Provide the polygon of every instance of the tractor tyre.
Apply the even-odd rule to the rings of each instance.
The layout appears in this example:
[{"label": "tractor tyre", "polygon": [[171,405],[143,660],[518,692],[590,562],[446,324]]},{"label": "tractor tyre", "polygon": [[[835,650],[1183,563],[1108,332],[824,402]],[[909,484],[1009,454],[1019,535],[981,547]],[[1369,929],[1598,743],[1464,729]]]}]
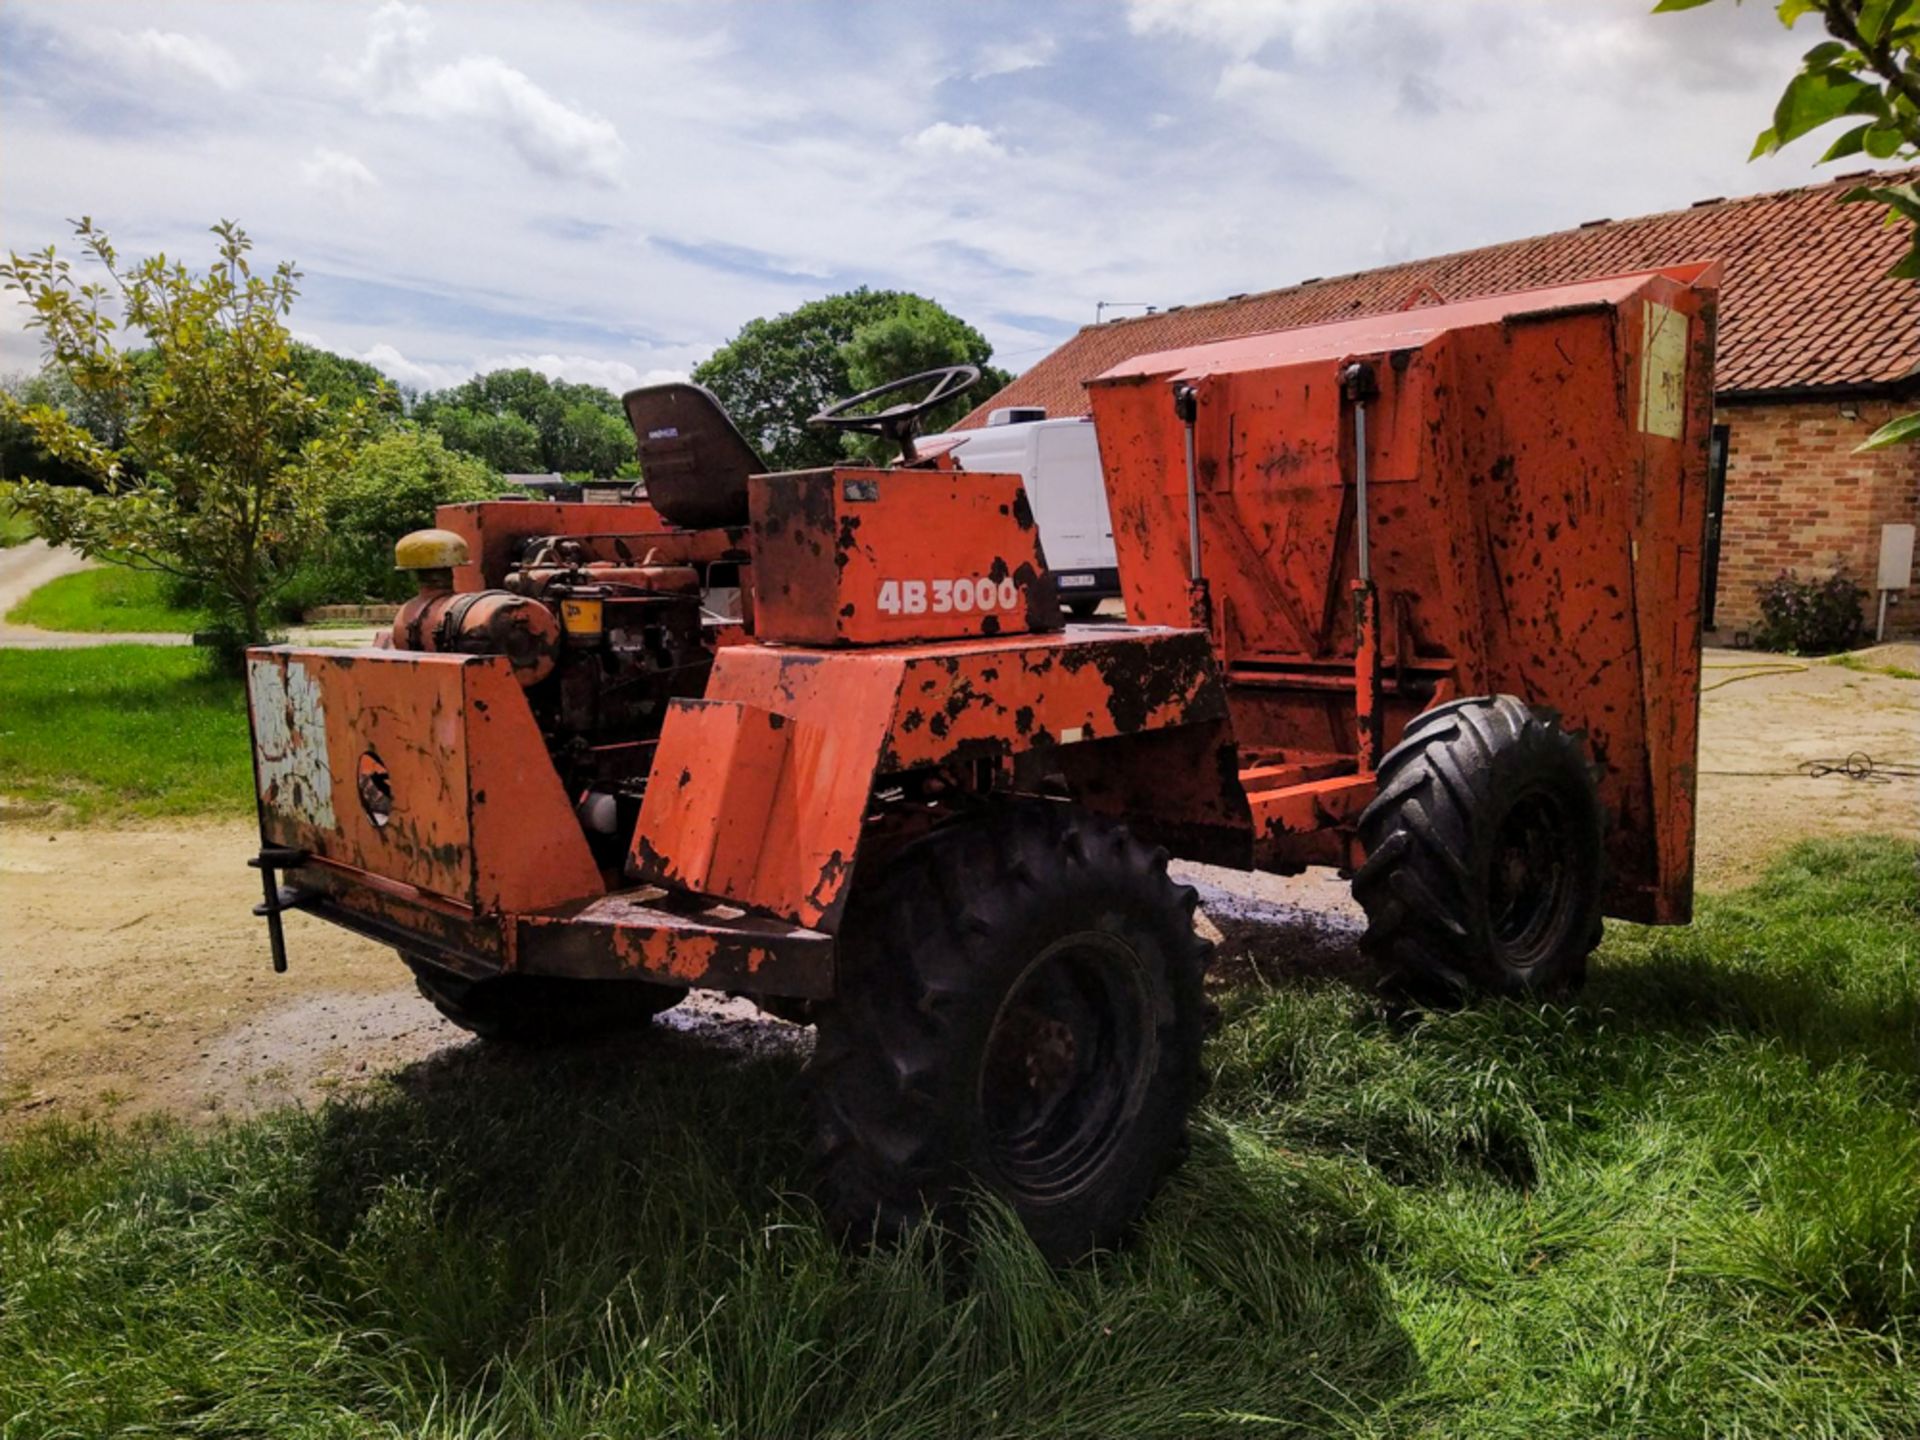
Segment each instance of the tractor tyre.
[{"label": "tractor tyre", "polygon": [[1353,879],[1353,893],[1369,918],[1361,948],[1382,966],[1389,984],[1424,999],[1482,991],[1522,998],[1569,993],[1584,980],[1587,958],[1601,938],[1606,823],[1593,770],[1580,738],[1562,728],[1556,715],[1505,695],[1459,700],[1419,714],[1379,765],[1377,794],[1360,818],[1359,832],[1367,857]]},{"label": "tractor tyre", "polygon": [[1166,852],[1140,843],[1127,829],[1062,804],[1035,803],[953,823],[906,848],[853,897],[841,938],[838,996],[820,1010],[812,1079],[820,1195],[829,1222],[849,1240],[891,1242],[928,1214],[953,1229],[964,1228],[964,1193],[977,1185],[1006,1201],[1047,1259],[1059,1265],[1120,1240],[1186,1152],[1189,1109],[1201,1090],[1200,1051],[1210,1011],[1201,989],[1212,946],[1194,933],[1195,891],[1168,878]]},{"label": "tractor tyre", "polygon": [[421,994],[450,1022],[489,1042],[528,1044],[548,1043],[637,1028],[684,999],[686,990],[642,981],[573,979],[559,977],[508,975],[472,981],[417,957],[403,953]]}]

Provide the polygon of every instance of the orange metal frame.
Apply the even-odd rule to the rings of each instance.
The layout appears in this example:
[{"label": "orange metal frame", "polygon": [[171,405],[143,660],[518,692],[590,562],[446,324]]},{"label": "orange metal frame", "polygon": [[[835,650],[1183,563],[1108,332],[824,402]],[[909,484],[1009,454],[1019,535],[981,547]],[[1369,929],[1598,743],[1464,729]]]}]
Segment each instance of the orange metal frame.
[{"label": "orange metal frame", "polygon": [[1011,640],[831,651],[743,644],[720,652],[703,700],[676,702],[664,728],[633,844],[634,872],[654,883],[730,899],[811,929],[838,924],[878,778],[939,767],[1002,762],[1027,752],[1057,753],[1175,727],[1225,721],[1225,701],[1202,637],[1190,631],[1155,629],[1108,633],[1079,628]]},{"label": "orange metal frame", "polygon": [[524,501],[484,501],[437,507],[435,525],[459,535],[468,542],[470,560],[454,570],[455,590],[464,592],[502,586],[520,544],[533,537],[564,536],[579,540],[594,560],[639,562],[652,550],[660,563],[694,563],[741,559],[746,555],[747,537],[744,529],[683,530],[672,527],[648,505],[636,502],[611,503]]}]

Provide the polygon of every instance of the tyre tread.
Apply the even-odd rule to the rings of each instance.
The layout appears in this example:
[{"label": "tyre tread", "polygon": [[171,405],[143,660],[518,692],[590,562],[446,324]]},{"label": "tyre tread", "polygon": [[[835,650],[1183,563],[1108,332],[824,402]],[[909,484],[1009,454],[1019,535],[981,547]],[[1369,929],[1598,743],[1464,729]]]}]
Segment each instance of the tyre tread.
[{"label": "tyre tread", "polygon": [[[807,1073],[822,1119],[812,1156],[817,1192],[830,1226],[853,1241],[898,1239],[930,1212],[943,1222],[960,1219],[959,1200],[971,1179],[940,1158],[945,1123],[925,1089],[901,1082],[904,1076],[933,1077],[955,1047],[955,1020],[996,939],[1046,894],[1055,874],[1080,885],[1111,871],[1123,885],[1184,920],[1185,951],[1168,962],[1189,968],[1196,998],[1214,949],[1190,924],[1199,893],[1168,876],[1166,851],[1142,844],[1125,828],[1062,804],[1041,802],[938,830],[897,856],[878,879],[854,896],[843,931],[843,960],[837,998],[819,1014],[819,1040]],[[1192,1044],[1173,1054],[1186,1070],[1169,1078],[1195,1096],[1200,1091],[1199,1039],[1207,1021],[1204,1000],[1195,999]],[[1185,1119],[1180,1134],[1145,1188],[1144,1204],[1185,1151]],[[878,946],[861,937],[915,937],[912,945]],[[1120,1236],[1104,1231],[1091,1239],[1110,1244]]]},{"label": "tyre tread", "polygon": [[[1577,925],[1577,943],[1523,975],[1476,951],[1470,899],[1475,874],[1471,858],[1487,816],[1497,811],[1501,796],[1524,775],[1579,773],[1591,790],[1596,780],[1579,735],[1564,728],[1555,712],[1507,694],[1455,700],[1418,715],[1379,763],[1377,792],[1357,823],[1366,858],[1355,874],[1351,889],[1369,917],[1361,948],[1384,969],[1389,982],[1415,991],[1487,989],[1510,994],[1556,992],[1577,984],[1600,933],[1597,884],[1590,919]],[[1597,826],[1605,825],[1595,790],[1589,804]],[[1598,828],[1593,838],[1597,867],[1604,859]]]}]

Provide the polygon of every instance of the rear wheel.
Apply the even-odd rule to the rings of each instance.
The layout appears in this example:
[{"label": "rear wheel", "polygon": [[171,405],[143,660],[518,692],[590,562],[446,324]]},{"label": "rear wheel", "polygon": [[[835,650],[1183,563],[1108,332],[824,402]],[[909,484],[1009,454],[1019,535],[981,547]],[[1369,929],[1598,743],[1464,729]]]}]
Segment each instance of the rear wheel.
[{"label": "rear wheel", "polygon": [[685,998],[686,990],[641,981],[569,979],[561,977],[506,975],[477,981],[459,976],[420,957],[403,953],[422,995],[449,1021],[485,1040],[513,1043],[541,1043],[636,1028]]},{"label": "rear wheel", "polygon": [[1068,600],[1065,606],[1073,616],[1079,619],[1090,619],[1098,613],[1101,603],[1100,599],[1088,598]]},{"label": "rear wheel", "polygon": [[1062,805],[1034,805],[952,825],[905,850],[857,896],[842,933],[839,993],[821,1012],[813,1066],[822,1204],[832,1222],[852,1237],[893,1239],[924,1213],[954,1221],[967,1186],[981,1185],[1009,1203],[1046,1257],[1059,1264],[1120,1239],[1185,1152],[1188,1113],[1198,1089],[1206,1012],[1201,983],[1211,947],[1193,932],[1194,890],[1169,880],[1165,852],[1138,843],[1127,830]]},{"label": "rear wheel", "polygon": [[1482,990],[1516,996],[1558,994],[1577,986],[1601,934],[1605,822],[1593,771],[1579,738],[1561,727],[1556,716],[1509,695],[1461,700],[1418,715],[1379,766],[1379,791],[1360,819],[1359,831],[1368,856],[1352,886],[1370,921],[1362,946],[1399,982],[1417,989]]}]

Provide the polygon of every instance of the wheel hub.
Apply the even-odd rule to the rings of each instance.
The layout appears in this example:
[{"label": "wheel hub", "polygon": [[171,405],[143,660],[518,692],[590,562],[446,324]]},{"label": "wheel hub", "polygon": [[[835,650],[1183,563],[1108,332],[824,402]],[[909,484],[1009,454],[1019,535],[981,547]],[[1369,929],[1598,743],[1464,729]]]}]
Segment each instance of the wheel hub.
[{"label": "wheel hub", "polygon": [[1560,805],[1550,794],[1538,791],[1520,796],[1501,822],[1489,878],[1489,915],[1494,940],[1506,951],[1512,964],[1523,966],[1535,963],[1560,923],[1570,892],[1570,875],[1564,839],[1565,827]]},{"label": "wheel hub", "polygon": [[1044,1199],[1072,1192],[1100,1168],[1137,1105],[1152,1071],[1156,1043],[1146,985],[1137,955],[1113,937],[1095,933],[1063,939],[1040,954],[1010,990],[989,1034],[979,1092],[980,1113],[994,1167],[1007,1185],[1027,1198]]}]

